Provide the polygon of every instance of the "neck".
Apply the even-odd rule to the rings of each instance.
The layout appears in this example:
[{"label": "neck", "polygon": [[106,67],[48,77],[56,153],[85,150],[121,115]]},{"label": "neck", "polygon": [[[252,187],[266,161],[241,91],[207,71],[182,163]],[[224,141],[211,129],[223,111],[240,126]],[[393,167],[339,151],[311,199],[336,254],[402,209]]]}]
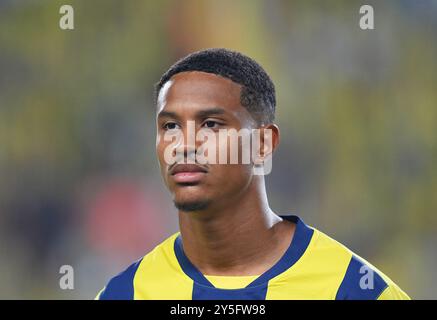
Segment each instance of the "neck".
[{"label": "neck", "polygon": [[289,246],[294,229],[294,225],[283,220],[269,208],[263,178],[259,177],[249,187],[247,191],[236,199],[219,208],[209,208],[203,211],[191,212],[179,212],[179,221],[184,251],[189,259],[203,274],[212,275],[258,275],[270,268],[282,255]]}]

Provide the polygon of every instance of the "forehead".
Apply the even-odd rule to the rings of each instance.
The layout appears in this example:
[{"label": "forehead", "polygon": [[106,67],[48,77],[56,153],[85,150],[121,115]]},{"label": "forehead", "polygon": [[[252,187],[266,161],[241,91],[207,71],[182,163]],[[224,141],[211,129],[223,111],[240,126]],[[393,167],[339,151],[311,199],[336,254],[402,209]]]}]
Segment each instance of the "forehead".
[{"label": "forehead", "polygon": [[220,107],[226,110],[233,111],[242,111],[243,108],[240,102],[241,86],[229,79],[213,74],[195,71],[189,72],[182,72],[175,75],[163,86],[159,94],[158,101],[158,113],[163,109],[175,111],[175,112],[188,111],[188,109],[196,109],[204,107]]}]

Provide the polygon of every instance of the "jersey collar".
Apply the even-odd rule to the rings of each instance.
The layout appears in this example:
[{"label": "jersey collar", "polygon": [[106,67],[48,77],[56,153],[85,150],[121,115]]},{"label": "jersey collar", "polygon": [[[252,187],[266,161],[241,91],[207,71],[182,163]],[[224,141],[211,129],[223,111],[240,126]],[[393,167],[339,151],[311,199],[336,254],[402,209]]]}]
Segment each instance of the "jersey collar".
[{"label": "jersey collar", "polygon": [[[282,273],[288,269],[298,261],[304,253],[310,243],[314,230],[305,224],[298,216],[292,215],[280,216],[281,218],[296,223],[296,228],[291,243],[283,255],[278,262],[248,285],[246,288],[261,285],[267,282],[271,279]],[[174,242],[174,251],[179,264],[186,275],[190,277],[195,282],[208,287],[214,287],[212,283],[189,261],[183,250],[181,235],[179,233]]]}]

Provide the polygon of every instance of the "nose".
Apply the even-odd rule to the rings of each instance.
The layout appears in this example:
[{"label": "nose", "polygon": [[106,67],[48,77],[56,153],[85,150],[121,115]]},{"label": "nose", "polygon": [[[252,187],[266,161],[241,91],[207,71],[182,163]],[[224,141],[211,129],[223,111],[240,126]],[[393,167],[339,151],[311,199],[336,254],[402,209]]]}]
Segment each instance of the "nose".
[{"label": "nose", "polygon": [[196,146],[191,144],[188,144],[184,142],[182,142],[175,147],[174,151],[174,155],[177,163],[184,162],[184,163],[193,164],[195,163],[196,150]]},{"label": "nose", "polygon": [[196,135],[194,124],[189,121],[185,129],[179,137],[179,143],[177,143],[173,152],[177,162],[184,162],[190,164],[194,164],[195,162],[196,154],[197,150]]}]

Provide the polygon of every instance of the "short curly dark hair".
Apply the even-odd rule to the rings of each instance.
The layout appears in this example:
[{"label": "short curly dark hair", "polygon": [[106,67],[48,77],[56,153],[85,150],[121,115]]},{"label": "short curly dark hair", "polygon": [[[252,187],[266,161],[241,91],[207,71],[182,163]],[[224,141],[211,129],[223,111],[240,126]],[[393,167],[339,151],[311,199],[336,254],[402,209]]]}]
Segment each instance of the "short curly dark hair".
[{"label": "short curly dark hair", "polygon": [[271,79],[265,70],[254,60],[238,52],[222,48],[212,48],[192,53],[173,64],[167,72],[163,74],[160,80],[155,86],[155,97],[157,98],[161,89],[168,80],[174,75],[182,72],[195,71],[207,72],[227,78],[242,86],[240,101],[242,106],[246,108],[259,123],[271,123],[274,121],[276,102],[275,88]]}]

